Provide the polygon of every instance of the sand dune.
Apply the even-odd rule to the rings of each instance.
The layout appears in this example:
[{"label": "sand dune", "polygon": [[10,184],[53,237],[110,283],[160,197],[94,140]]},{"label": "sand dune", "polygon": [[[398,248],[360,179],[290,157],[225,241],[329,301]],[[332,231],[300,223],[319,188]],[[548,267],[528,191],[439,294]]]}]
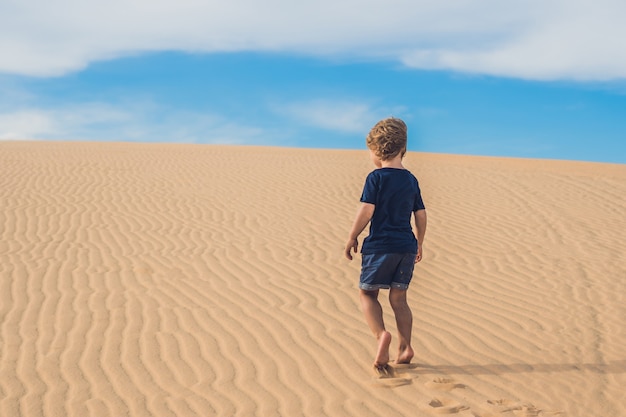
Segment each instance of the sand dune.
[{"label": "sand dune", "polygon": [[[366,174],[372,169],[366,151],[306,150],[279,148],[149,144],[0,142],[0,416],[407,416],[452,415],[482,417],[505,416],[624,416],[626,377],[626,166],[620,165],[408,153],[404,164],[419,178],[430,218],[423,259],[417,268],[409,296],[414,315],[414,364],[395,369],[395,378],[375,379],[370,369],[376,345],[359,311],[357,288],[359,261],[347,262],[341,255]],[[385,302],[389,330],[395,325]]]}]

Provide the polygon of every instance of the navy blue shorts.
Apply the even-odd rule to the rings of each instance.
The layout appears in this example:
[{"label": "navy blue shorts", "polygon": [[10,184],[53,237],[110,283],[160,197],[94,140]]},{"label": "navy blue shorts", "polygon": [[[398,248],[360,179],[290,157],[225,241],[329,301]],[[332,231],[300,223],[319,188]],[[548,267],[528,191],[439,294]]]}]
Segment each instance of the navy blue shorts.
[{"label": "navy blue shorts", "polygon": [[412,253],[393,253],[389,254],[368,254],[362,255],[362,264],[359,287],[361,289],[371,291],[371,290],[395,288],[404,290],[408,289],[409,284],[412,278],[415,262],[416,254]]}]

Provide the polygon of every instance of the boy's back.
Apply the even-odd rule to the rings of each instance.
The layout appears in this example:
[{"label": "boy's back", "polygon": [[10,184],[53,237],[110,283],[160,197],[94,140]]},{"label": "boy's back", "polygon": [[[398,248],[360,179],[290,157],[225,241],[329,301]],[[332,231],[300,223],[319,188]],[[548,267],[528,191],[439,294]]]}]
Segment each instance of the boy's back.
[{"label": "boy's back", "polygon": [[417,253],[417,242],[411,226],[411,216],[415,211],[424,209],[424,204],[422,200],[418,182],[414,175],[406,169],[388,168],[379,168],[369,174],[366,180],[360,202],[373,204],[375,208],[371,221],[369,235],[364,241],[362,248],[362,254],[385,253]]}]

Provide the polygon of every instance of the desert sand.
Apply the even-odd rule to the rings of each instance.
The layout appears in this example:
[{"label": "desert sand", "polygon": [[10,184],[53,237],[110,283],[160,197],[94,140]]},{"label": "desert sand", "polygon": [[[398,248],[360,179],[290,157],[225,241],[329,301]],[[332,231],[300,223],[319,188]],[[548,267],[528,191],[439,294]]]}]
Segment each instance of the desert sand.
[{"label": "desert sand", "polygon": [[[315,150],[238,146],[9,141],[0,143],[0,417],[61,416],[244,416],[404,416],[457,415],[462,417],[527,416],[626,417],[626,165],[432,154],[409,152],[404,163],[419,179],[429,218],[423,260],[417,267],[408,296],[414,315],[413,345],[417,355],[410,366],[397,367],[393,378],[375,378],[371,368],[376,346],[358,306],[359,255],[351,263],[343,257],[343,247],[357,207],[365,175],[373,169],[367,151]],[[387,301],[383,298],[387,326],[394,336],[391,354],[395,356],[395,324]]]}]

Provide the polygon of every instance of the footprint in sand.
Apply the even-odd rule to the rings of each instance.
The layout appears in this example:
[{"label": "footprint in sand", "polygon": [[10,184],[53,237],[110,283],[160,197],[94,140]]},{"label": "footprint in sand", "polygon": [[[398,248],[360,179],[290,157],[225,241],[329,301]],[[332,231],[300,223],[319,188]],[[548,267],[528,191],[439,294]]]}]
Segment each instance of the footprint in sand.
[{"label": "footprint in sand", "polygon": [[469,407],[455,402],[451,400],[434,398],[428,404],[430,408],[427,411],[432,412],[439,414],[452,414],[469,409]]},{"label": "footprint in sand", "polygon": [[527,405],[522,405],[519,409],[515,410],[513,410],[513,414],[518,417],[539,417],[541,410],[540,410],[531,404],[525,404]]},{"label": "footprint in sand", "polygon": [[563,413],[560,411],[548,411],[539,409],[531,404],[523,404],[519,410],[513,410],[513,414],[517,417],[540,417],[557,416]]},{"label": "footprint in sand", "polygon": [[387,387],[395,387],[410,384],[412,379],[407,375],[397,373],[395,369],[388,365],[384,367],[375,367],[373,380],[377,385]]},{"label": "footprint in sand", "polygon": [[507,399],[500,399],[496,400],[489,400],[486,402],[492,405],[498,407],[498,411],[502,413],[517,410],[521,410],[522,406],[519,402]]},{"label": "footprint in sand", "polygon": [[506,399],[500,399],[496,400],[488,400],[487,403],[498,406],[517,406],[519,403],[512,400]]},{"label": "footprint in sand", "polygon": [[501,399],[499,400],[488,400],[487,402],[492,405],[497,406],[500,413],[512,412],[517,417],[540,417],[557,416],[563,413],[560,411],[550,411],[542,410],[529,403],[521,403],[506,399]]},{"label": "footprint in sand", "polygon": [[465,388],[465,385],[457,383],[454,379],[450,378],[441,377],[437,377],[429,381],[424,384],[427,388],[435,390],[450,391],[456,388]]},{"label": "footprint in sand", "polygon": [[399,376],[395,376],[397,377],[375,378],[373,379],[374,383],[379,386],[383,387],[392,388],[410,384],[412,382],[411,378]]}]

